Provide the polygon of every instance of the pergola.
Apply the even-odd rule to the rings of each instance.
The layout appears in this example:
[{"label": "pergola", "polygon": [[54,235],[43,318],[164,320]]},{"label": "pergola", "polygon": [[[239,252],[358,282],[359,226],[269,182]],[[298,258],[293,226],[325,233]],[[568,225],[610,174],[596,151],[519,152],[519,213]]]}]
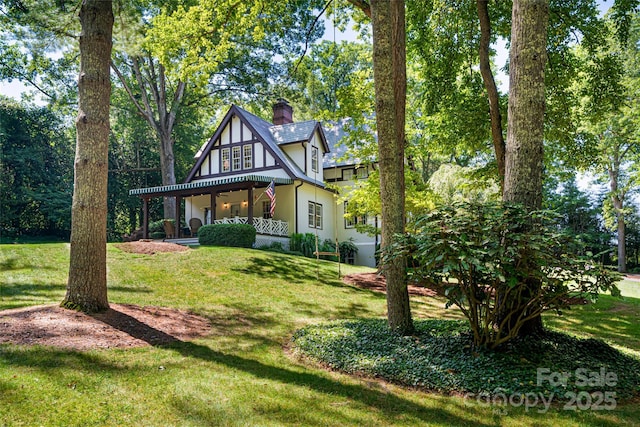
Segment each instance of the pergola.
[{"label": "pergola", "polygon": [[[181,202],[183,198],[210,194],[211,200],[211,221],[215,221],[216,207],[216,198],[218,194],[231,191],[244,190],[248,191],[248,200],[253,200],[253,189],[267,187],[273,180],[276,185],[286,185],[294,183],[291,178],[276,178],[258,175],[245,175],[209,180],[197,180],[186,183],[162,186],[134,189],[130,190],[130,195],[140,197],[143,202],[143,238],[149,238],[149,201],[155,197],[176,197],[176,210],[175,214],[176,228],[179,238],[181,215]],[[248,218],[249,224],[253,224],[253,203],[248,203]]]}]

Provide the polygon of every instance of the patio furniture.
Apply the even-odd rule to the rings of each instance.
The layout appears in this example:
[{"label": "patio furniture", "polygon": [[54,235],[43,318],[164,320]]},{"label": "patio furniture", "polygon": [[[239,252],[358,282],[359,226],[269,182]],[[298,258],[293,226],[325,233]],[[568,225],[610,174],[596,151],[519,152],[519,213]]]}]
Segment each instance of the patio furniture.
[{"label": "patio furniture", "polygon": [[176,237],[175,232],[175,227],[173,223],[169,220],[164,220],[164,224],[165,236],[167,238],[174,238]]},{"label": "patio furniture", "polygon": [[189,220],[189,226],[191,230],[191,236],[197,236],[198,229],[202,226],[202,222],[199,218],[195,217],[194,217]]}]

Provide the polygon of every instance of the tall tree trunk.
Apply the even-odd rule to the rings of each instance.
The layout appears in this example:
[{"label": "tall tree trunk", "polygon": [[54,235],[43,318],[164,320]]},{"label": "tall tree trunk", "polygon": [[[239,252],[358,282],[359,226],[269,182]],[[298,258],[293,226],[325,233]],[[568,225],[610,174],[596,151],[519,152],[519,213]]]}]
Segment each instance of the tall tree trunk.
[{"label": "tall tree trunk", "polygon": [[[176,122],[178,112],[184,99],[186,88],[186,81],[177,81],[172,99],[169,95],[167,88],[167,79],[164,66],[155,63],[154,59],[150,55],[146,56],[135,56],[130,58],[132,75],[135,79],[135,89],[113,62],[111,66],[139,113],[147,122],[158,138],[159,146],[162,185],[176,185],[175,168],[174,143],[172,135]],[[174,218],[176,213],[176,201],[174,197],[164,197],[164,218]]]},{"label": "tall tree trunk", "polygon": [[[548,0],[513,0],[510,60],[510,81],[508,111],[508,122],[505,163],[505,176],[503,194],[504,201],[522,204],[529,210],[541,209],[542,198],[543,142],[545,102],[544,72],[546,63],[546,39],[549,9]],[[526,322],[520,330],[520,335],[528,335],[542,330],[542,318],[538,316]],[[539,283],[524,283],[528,287],[531,294],[535,293]]]},{"label": "tall tree trunk", "polygon": [[[382,209],[382,240],[386,248],[395,241],[395,235],[404,233],[405,217],[404,158],[405,131],[406,75],[405,20],[404,1],[371,0],[371,11],[373,34],[373,62],[378,142],[378,156],[380,175],[380,193]],[[402,257],[397,257],[383,265],[387,284],[387,300],[388,322],[391,329],[403,334],[410,334],[413,330],[406,279],[406,260]]]},{"label": "tall tree trunk", "polygon": [[515,0],[513,4],[510,61],[510,80],[508,110],[508,124],[505,163],[505,178],[503,200],[522,204],[530,210],[540,209],[542,204],[543,135],[544,129],[545,96],[544,75],[546,60],[546,31],[548,19],[548,0]]},{"label": "tall tree trunk", "polygon": [[625,221],[623,209],[624,209],[624,200],[625,196],[624,191],[619,190],[618,175],[619,177],[620,163],[619,156],[614,155],[610,166],[608,172],[610,183],[610,196],[616,218],[617,236],[618,271],[623,273],[626,272],[626,242]]},{"label": "tall tree trunk", "polygon": [[111,92],[109,68],[112,45],[112,29],[114,20],[111,0],[83,0],[79,15],[82,26],[82,33],[80,37],[80,70],[78,82],[79,108],[76,123],[77,135],[71,234],[70,265],[66,296],[62,303],[64,307],[90,312],[100,311],[108,309],[106,273],[106,232],[109,118],[110,96]]},{"label": "tall tree trunk", "polygon": [[[169,134],[162,132],[160,136],[160,160],[162,181],[162,185],[172,185],[176,184],[175,169],[175,158],[173,148],[173,141],[170,132]],[[163,205],[164,211],[164,218],[175,218],[176,212],[176,197],[165,197]]]},{"label": "tall tree trunk", "polygon": [[505,143],[503,133],[498,91],[490,64],[490,57],[489,53],[491,38],[491,25],[488,10],[488,0],[477,0],[477,6],[481,32],[479,49],[480,69],[486,91],[488,96],[492,138],[499,176],[501,185],[503,184],[505,173]]}]

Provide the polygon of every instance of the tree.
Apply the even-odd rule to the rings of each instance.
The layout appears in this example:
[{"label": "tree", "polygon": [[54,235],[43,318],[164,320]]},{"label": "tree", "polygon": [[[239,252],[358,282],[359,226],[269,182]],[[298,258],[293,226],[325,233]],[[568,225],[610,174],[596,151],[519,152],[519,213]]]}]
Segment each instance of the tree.
[{"label": "tree", "polygon": [[79,15],[82,27],[80,38],[80,71],[78,79],[79,102],[76,123],[77,132],[74,185],[70,247],[70,265],[66,296],[61,304],[65,307],[90,312],[102,311],[108,309],[106,274],[106,235],[109,117],[111,86],[109,72],[112,43],[112,31],[114,19],[111,0],[83,0]]},{"label": "tree", "polygon": [[[584,161],[588,168],[599,174],[609,184],[609,193],[604,205],[605,220],[608,226],[617,232],[618,272],[626,272],[626,216],[629,210],[627,205],[629,193],[637,187],[640,178],[637,164],[640,159],[640,132],[638,132],[638,122],[640,91],[640,50],[638,46],[640,39],[640,31],[637,24],[639,20],[637,13],[631,21],[632,25],[627,29],[625,38],[614,37],[613,24],[611,28],[610,37],[599,48],[596,54],[588,55],[583,54],[583,59],[587,65],[587,71],[583,76],[583,82],[578,91],[582,96],[582,105],[578,112],[583,119],[582,133],[584,139],[590,141],[594,148],[590,152],[590,157]],[[606,84],[598,83],[597,75],[607,75]]]},{"label": "tree", "polygon": [[[548,0],[515,0],[513,4],[510,58],[510,81],[508,115],[508,127],[505,156],[505,175],[503,193],[503,201],[522,205],[529,211],[539,210],[542,204],[543,139],[544,135],[545,91],[546,42],[549,7]],[[528,335],[542,330],[542,321],[537,307],[528,310],[526,303],[522,301],[523,308],[520,316],[527,321],[520,329],[520,335]],[[524,293],[523,298],[533,297],[541,283],[534,278],[528,281],[525,277],[523,285],[529,289],[529,294]]]},{"label": "tree", "polygon": [[64,127],[60,117],[47,108],[23,106],[16,101],[0,98],[0,183],[0,235],[5,236],[16,237],[24,235],[55,236],[67,238],[70,228],[71,190],[72,182],[73,146],[71,138]]},{"label": "tree", "polygon": [[[404,167],[406,80],[406,65],[405,6],[403,1],[372,0],[370,4],[366,2],[351,1],[360,8],[371,18],[373,34],[373,62],[378,142],[378,156],[380,179],[380,194],[382,217],[382,242],[383,252],[392,245],[398,235],[404,234],[405,218],[405,190]],[[387,286],[387,310],[388,322],[391,329],[402,334],[410,334],[413,330],[406,279],[406,259],[402,257],[387,257],[383,265]]]}]

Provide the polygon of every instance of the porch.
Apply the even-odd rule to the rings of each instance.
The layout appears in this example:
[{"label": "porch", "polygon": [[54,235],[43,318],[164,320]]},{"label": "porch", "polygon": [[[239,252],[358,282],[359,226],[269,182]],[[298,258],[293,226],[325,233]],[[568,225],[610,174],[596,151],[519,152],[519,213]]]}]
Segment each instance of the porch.
[{"label": "porch", "polygon": [[[173,197],[176,201],[176,212],[172,219],[181,226],[175,228],[175,238],[166,241],[180,240],[190,245],[198,241],[190,235],[189,227],[183,228],[182,220],[188,224],[192,218],[199,218],[202,224],[214,224],[237,223],[251,224],[255,227],[258,236],[269,236],[285,238],[289,235],[289,220],[294,220],[288,209],[283,209],[284,205],[277,205],[275,215],[278,219],[272,218],[269,212],[268,200],[261,189],[265,189],[272,181],[278,186],[280,195],[285,196],[281,190],[293,183],[292,179],[252,175],[247,175],[213,180],[206,180],[174,185],[130,190],[130,195],[142,198],[142,227],[144,238],[148,238],[149,210],[149,200],[154,197]],[[184,208],[180,207],[183,200]]]}]

